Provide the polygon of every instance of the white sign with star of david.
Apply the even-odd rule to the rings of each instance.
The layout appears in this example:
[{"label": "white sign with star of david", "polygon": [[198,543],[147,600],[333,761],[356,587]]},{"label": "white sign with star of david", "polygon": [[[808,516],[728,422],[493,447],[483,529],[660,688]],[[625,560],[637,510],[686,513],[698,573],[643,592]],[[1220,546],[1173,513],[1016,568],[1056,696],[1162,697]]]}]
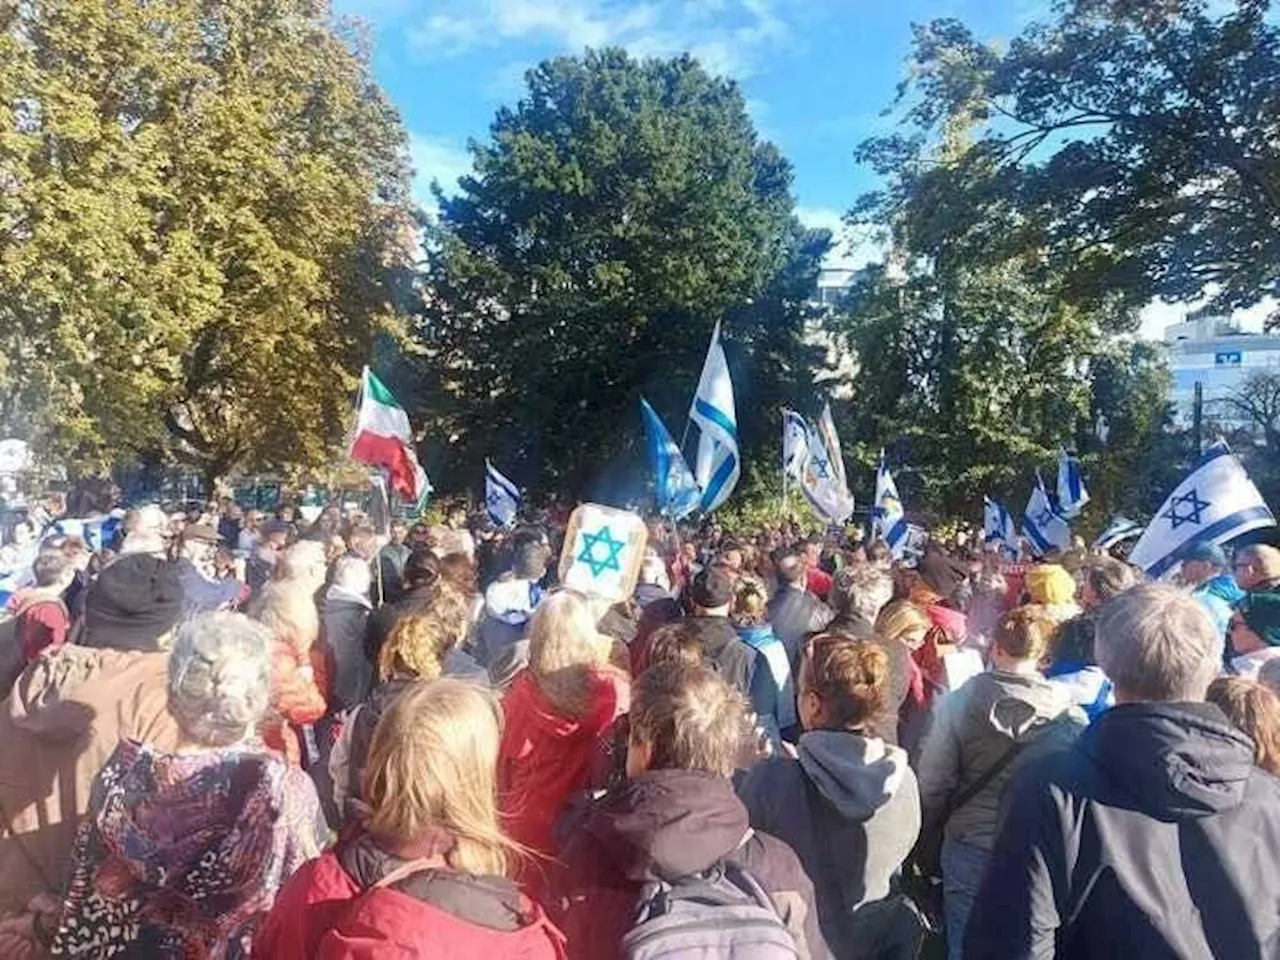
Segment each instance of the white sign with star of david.
[{"label": "white sign with star of david", "polygon": [[571,515],[560,560],[560,580],[562,585],[586,594],[617,602],[628,599],[634,592],[647,544],[647,529],[642,518],[634,513],[587,502],[580,506]]}]

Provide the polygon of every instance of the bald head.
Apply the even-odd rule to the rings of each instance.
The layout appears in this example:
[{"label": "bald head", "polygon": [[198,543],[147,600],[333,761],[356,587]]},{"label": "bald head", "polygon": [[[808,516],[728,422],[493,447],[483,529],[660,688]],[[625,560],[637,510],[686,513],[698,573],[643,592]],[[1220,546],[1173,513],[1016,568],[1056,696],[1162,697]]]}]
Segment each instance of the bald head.
[{"label": "bald head", "polygon": [[1255,544],[1243,548],[1236,553],[1234,568],[1235,578],[1242,589],[1251,590],[1280,581],[1280,549],[1264,544]]}]

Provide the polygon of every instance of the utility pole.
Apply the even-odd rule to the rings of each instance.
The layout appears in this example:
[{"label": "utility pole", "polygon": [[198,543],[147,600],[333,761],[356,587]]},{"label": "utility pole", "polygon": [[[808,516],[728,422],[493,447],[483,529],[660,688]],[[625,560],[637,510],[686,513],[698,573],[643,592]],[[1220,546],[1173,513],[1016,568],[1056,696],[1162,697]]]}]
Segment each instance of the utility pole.
[{"label": "utility pole", "polygon": [[1193,406],[1193,429],[1196,455],[1199,456],[1203,449],[1202,442],[1203,410],[1203,383],[1198,380],[1194,383]]}]

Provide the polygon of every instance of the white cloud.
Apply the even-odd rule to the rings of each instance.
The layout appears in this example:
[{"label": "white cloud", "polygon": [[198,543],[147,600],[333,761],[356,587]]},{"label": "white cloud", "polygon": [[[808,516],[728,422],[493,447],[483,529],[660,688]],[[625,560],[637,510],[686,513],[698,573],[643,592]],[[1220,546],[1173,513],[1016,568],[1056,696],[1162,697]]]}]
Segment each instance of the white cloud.
[{"label": "white cloud", "polygon": [[424,208],[430,210],[435,208],[435,200],[430,191],[431,182],[437,181],[446,194],[457,193],[458,179],[472,171],[472,158],[463,143],[449,138],[413,133],[410,137],[410,154],[415,173],[413,197]]},{"label": "white cloud", "polygon": [[829,269],[858,269],[882,258],[885,252],[883,246],[863,235],[861,231],[851,230],[843,221],[843,212],[835,209],[800,205],[795,210],[796,215],[803,225],[811,229],[826,229],[832,232],[832,246],[822,265]]},{"label": "white cloud", "polygon": [[776,0],[647,0],[637,3],[624,0],[444,0],[438,10],[409,30],[410,45],[421,57],[450,57],[483,47],[496,47],[516,41],[541,42],[561,51],[577,52],[586,47],[622,46],[637,56],[667,56],[688,50],[713,73],[745,77],[765,50],[791,38],[790,28],[779,12]]}]

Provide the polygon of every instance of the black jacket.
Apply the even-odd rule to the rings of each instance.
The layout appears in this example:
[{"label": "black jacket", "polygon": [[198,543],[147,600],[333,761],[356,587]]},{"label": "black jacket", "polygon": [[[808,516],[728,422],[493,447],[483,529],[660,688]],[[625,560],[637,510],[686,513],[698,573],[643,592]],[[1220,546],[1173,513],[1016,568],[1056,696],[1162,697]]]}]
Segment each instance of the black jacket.
[{"label": "black jacket", "polygon": [[1201,703],[1121,705],[1100,716],[1071,749],[1028,763],[1011,783],[1005,799],[1006,818],[967,927],[964,957],[1155,960],[1202,958],[1258,960],[1280,956],[1280,780],[1252,766],[1253,744],[1230,724],[1217,706]]},{"label": "black jacket", "polygon": [[775,634],[783,644],[794,669],[798,662],[801,644],[808,635],[826,628],[833,616],[832,611],[814,594],[795,586],[781,585],[768,604],[768,617]]},{"label": "black jacket", "polygon": [[757,652],[741,640],[732,623],[726,617],[704,616],[687,618],[683,621],[697,628],[706,658],[724,680],[733,685],[745,696],[749,697]]}]

